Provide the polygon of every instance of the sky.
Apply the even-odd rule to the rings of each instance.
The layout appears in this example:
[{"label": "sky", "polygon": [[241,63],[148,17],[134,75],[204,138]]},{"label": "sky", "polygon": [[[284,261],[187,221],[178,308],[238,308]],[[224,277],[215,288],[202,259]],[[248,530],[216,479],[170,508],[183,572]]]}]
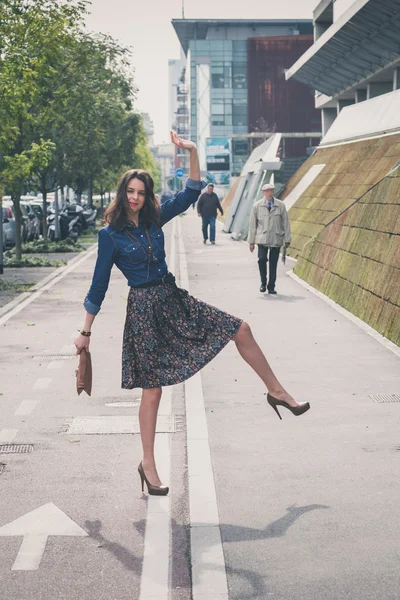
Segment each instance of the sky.
[{"label": "sky", "polygon": [[[168,141],[168,59],[180,58],[180,44],[171,23],[171,18],[182,18],[182,0],[92,0],[91,13],[87,18],[87,26],[90,31],[97,31],[110,34],[133,51],[132,62],[135,72],[135,81],[139,90],[136,101],[136,110],[149,113],[154,124],[156,144]],[[185,18],[195,19],[238,18],[247,19],[312,18],[312,12],[319,0],[185,0]]]}]

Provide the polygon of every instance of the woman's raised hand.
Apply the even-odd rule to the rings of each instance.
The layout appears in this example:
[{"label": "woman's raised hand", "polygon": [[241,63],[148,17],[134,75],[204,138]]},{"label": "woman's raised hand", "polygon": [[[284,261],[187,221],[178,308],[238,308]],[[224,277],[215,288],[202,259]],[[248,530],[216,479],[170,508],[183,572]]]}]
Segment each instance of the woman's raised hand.
[{"label": "woman's raised hand", "polygon": [[89,351],[90,339],[90,337],[80,334],[75,340],[74,342],[76,349],[76,354],[79,355],[83,348],[84,349],[88,351]]},{"label": "woman's raised hand", "polygon": [[176,132],[172,130],[171,130],[170,134],[171,138],[171,142],[178,147],[191,151],[191,150],[196,149],[196,145],[193,141],[184,139],[178,136]]}]

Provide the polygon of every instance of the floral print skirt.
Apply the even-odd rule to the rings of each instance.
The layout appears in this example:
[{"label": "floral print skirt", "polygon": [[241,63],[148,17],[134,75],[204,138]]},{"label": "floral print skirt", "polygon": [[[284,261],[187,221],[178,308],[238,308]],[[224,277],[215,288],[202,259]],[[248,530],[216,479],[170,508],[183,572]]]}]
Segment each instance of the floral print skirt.
[{"label": "floral print skirt", "polygon": [[158,286],[143,288],[130,288],[123,340],[122,365],[122,389],[149,388],[174,385],[187,380],[212,360],[227,344],[239,329],[242,320],[237,318],[193,297],[185,290],[178,288],[174,283],[165,283]]}]

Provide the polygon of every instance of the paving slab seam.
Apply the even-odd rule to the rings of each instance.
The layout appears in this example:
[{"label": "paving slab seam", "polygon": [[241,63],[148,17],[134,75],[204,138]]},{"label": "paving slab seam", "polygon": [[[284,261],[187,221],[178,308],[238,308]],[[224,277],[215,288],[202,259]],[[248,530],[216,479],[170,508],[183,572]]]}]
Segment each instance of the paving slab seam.
[{"label": "paving slab seam", "polygon": [[61,268],[50,274],[43,280],[34,286],[30,292],[24,292],[15,299],[0,309],[0,325],[2,325],[43,294],[44,291],[48,291],[50,289],[78,266],[85,261],[97,251],[97,243],[96,246],[90,248],[70,261],[66,266]]},{"label": "paving slab seam", "polygon": [[287,272],[290,277],[309,291],[321,299],[334,309],[356,325],[390,351],[400,358],[400,348],[395,344],[380,334],[366,323],[321,292],[306,282],[299,277],[292,270]]},{"label": "paving slab seam", "polygon": [[[193,600],[208,600],[215,599],[228,600],[228,589],[224,555],[219,524],[219,518],[216,493],[208,434],[208,430],[202,385],[201,373],[200,372],[185,382],[185,395],[187,434],[187,448],[189,483],[190,537],[191,552],[192,596]],[[181,224],[178,220],[178,232],[181,284],[190,294],[187,264]]]},{"label": "paving slab seam", "polygon": [[[170,563],[171,509],[170,495],[162,497],[148,496],[147,513],[144,541],[144,549],[140,588],[140,600],[148,600],[153,599],[168,600],[169,596]],[[171,470],[171,451],[169,434],[156,434],[155,451],[157,466],[162,480],[169,481]],[[172,387],[163,388],[160,414],[171,417],[172,409]],[[174,220],[172,226],[169,260],[170,269],[174,269],[176,250],[176,220]]]}]

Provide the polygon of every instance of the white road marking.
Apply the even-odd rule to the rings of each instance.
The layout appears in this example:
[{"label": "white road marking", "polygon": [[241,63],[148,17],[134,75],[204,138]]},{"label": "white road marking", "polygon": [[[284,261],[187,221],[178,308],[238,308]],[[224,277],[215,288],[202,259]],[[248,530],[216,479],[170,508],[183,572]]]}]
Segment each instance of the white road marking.
[{"label": "white road marking", "polygon": [[[81,416],[73,418],[66,432],[69,435],[85,435],[118,434],[135,434],[139,433],[139,424],[137,416],[127,415],[122,416],[118,415],[100,416],[96,415],[94,416]],[[164,415],[158,414],[156,433],[172,433],[174,430],[174,424],[171,415]]]},{"label": "white road marking", "polygon": [[[228,600],[228,590],[225,563],[220,531],[218,509],[212,465],[201,377],[200,372],[185,382],[185,390],[187,437],[188,471],[189,475],[189,495],[191,539],[192,594],[193,600],[203,600],[211,598],[222,600]],[[186,257],[180,222],[178,220],[179,254],[180,260],[181,285],[189,292],[189,282]]]},{"label": "white road marking", "polygon": [[[170,497],[148,496],[148,503],[144,546],[143,563],[141,579],[140,600],[148,600],[152,599],[163,600],[168,600],[169,596],[170,532]],[[157,466],[162,480],[166,482],[170,480],[170,445],[169,435],[156,435],[156,443],[155,450]]]},{"label": "white road marking", "polygon": [[[10,319],[21,311],[28,305],[33,302],[45,292],[50,289],[76,268],[90,257],[97,251],[97,247],[93,249],[86,251],[83,256],[71,260],[71,264],[60,268],[60,270],[55,273],[50,274],[50,276],[36,286],[37,291],[29,293],[29,297],[25,298],[22,303],[18,297],[13,303],[13,304],[18,301],[18,305],[10,310],[7,304],[0,312],[0,316],[2,314],[7,310],[6,314],[0,318],[0,326],[7,322]],[[52,280],[43,285],[48,279]]]},{"label": "white road marking", "polygon": [[88,533],[81,528],[56,506],[52,503],[48,503],[26,514],[12,522],[0,528],[0,536],[6,537],[13,536],[24,536],[20,549],[11,570],[18,570],[29,571],[38,569],[46,546],[48,536],[88,536]]},{"label": "white road marking", "polygon": [[290,277],[298,283],[328,304],[336,311],[344,316],[366,332],[369,335],[384,346],[393,353],[400,357],[400,348],[388,339],[383,336],[377,331],[360,319],[355,315],[344,308],[305,281],[299,277],[292,270],[287,272]]},{"label": "white road marking", "polygon": [[33,387],[34,390],[42,390],[47,388],[50,384],[52,380],[51,378],[39,378]]},{"label": "white road marking", "polygon": [[17,429],[2,429],[0,432],[0,443],[12,443],[15,438],[19,430]]},{"label": "white road marking", "polygon": [[[170,496],[163,497],[149,496],[146,524],[140,594],[140,600],[169,600],[170,542]],[[166,434],[157,434],[155,448],[156,464],[162,481],[169,482],[170,478],[170,436]],[[159,416],[171,417],[172,405],[172,387],[165,387],[163,393],[160,408]],[[172,229],[169,258],[169,267],[172,273],[175,264],[176,250],[176,220],[174,220]]]},{"label": "white road marking", "polygon": [[115,402],[107,403],[104,405],[110,407],[115,408],[125,408],[132,407],[137,408],[140,404],[140,400],[137,400],[133,401],[127,401]]},{"label": "white road marking", "polygon": [[56,360],[58,361],[53,361],[48,364],[48,369],[61,369],[64,363],[64,361],[62,360]]},{"label": "white road marking", "polygon": [[33,411],[38,402],[38,400],[32,400],[34,401],[25,400],[27,401],[23,401],[15,412],[14,414],[17,416],[28,415]]}]

